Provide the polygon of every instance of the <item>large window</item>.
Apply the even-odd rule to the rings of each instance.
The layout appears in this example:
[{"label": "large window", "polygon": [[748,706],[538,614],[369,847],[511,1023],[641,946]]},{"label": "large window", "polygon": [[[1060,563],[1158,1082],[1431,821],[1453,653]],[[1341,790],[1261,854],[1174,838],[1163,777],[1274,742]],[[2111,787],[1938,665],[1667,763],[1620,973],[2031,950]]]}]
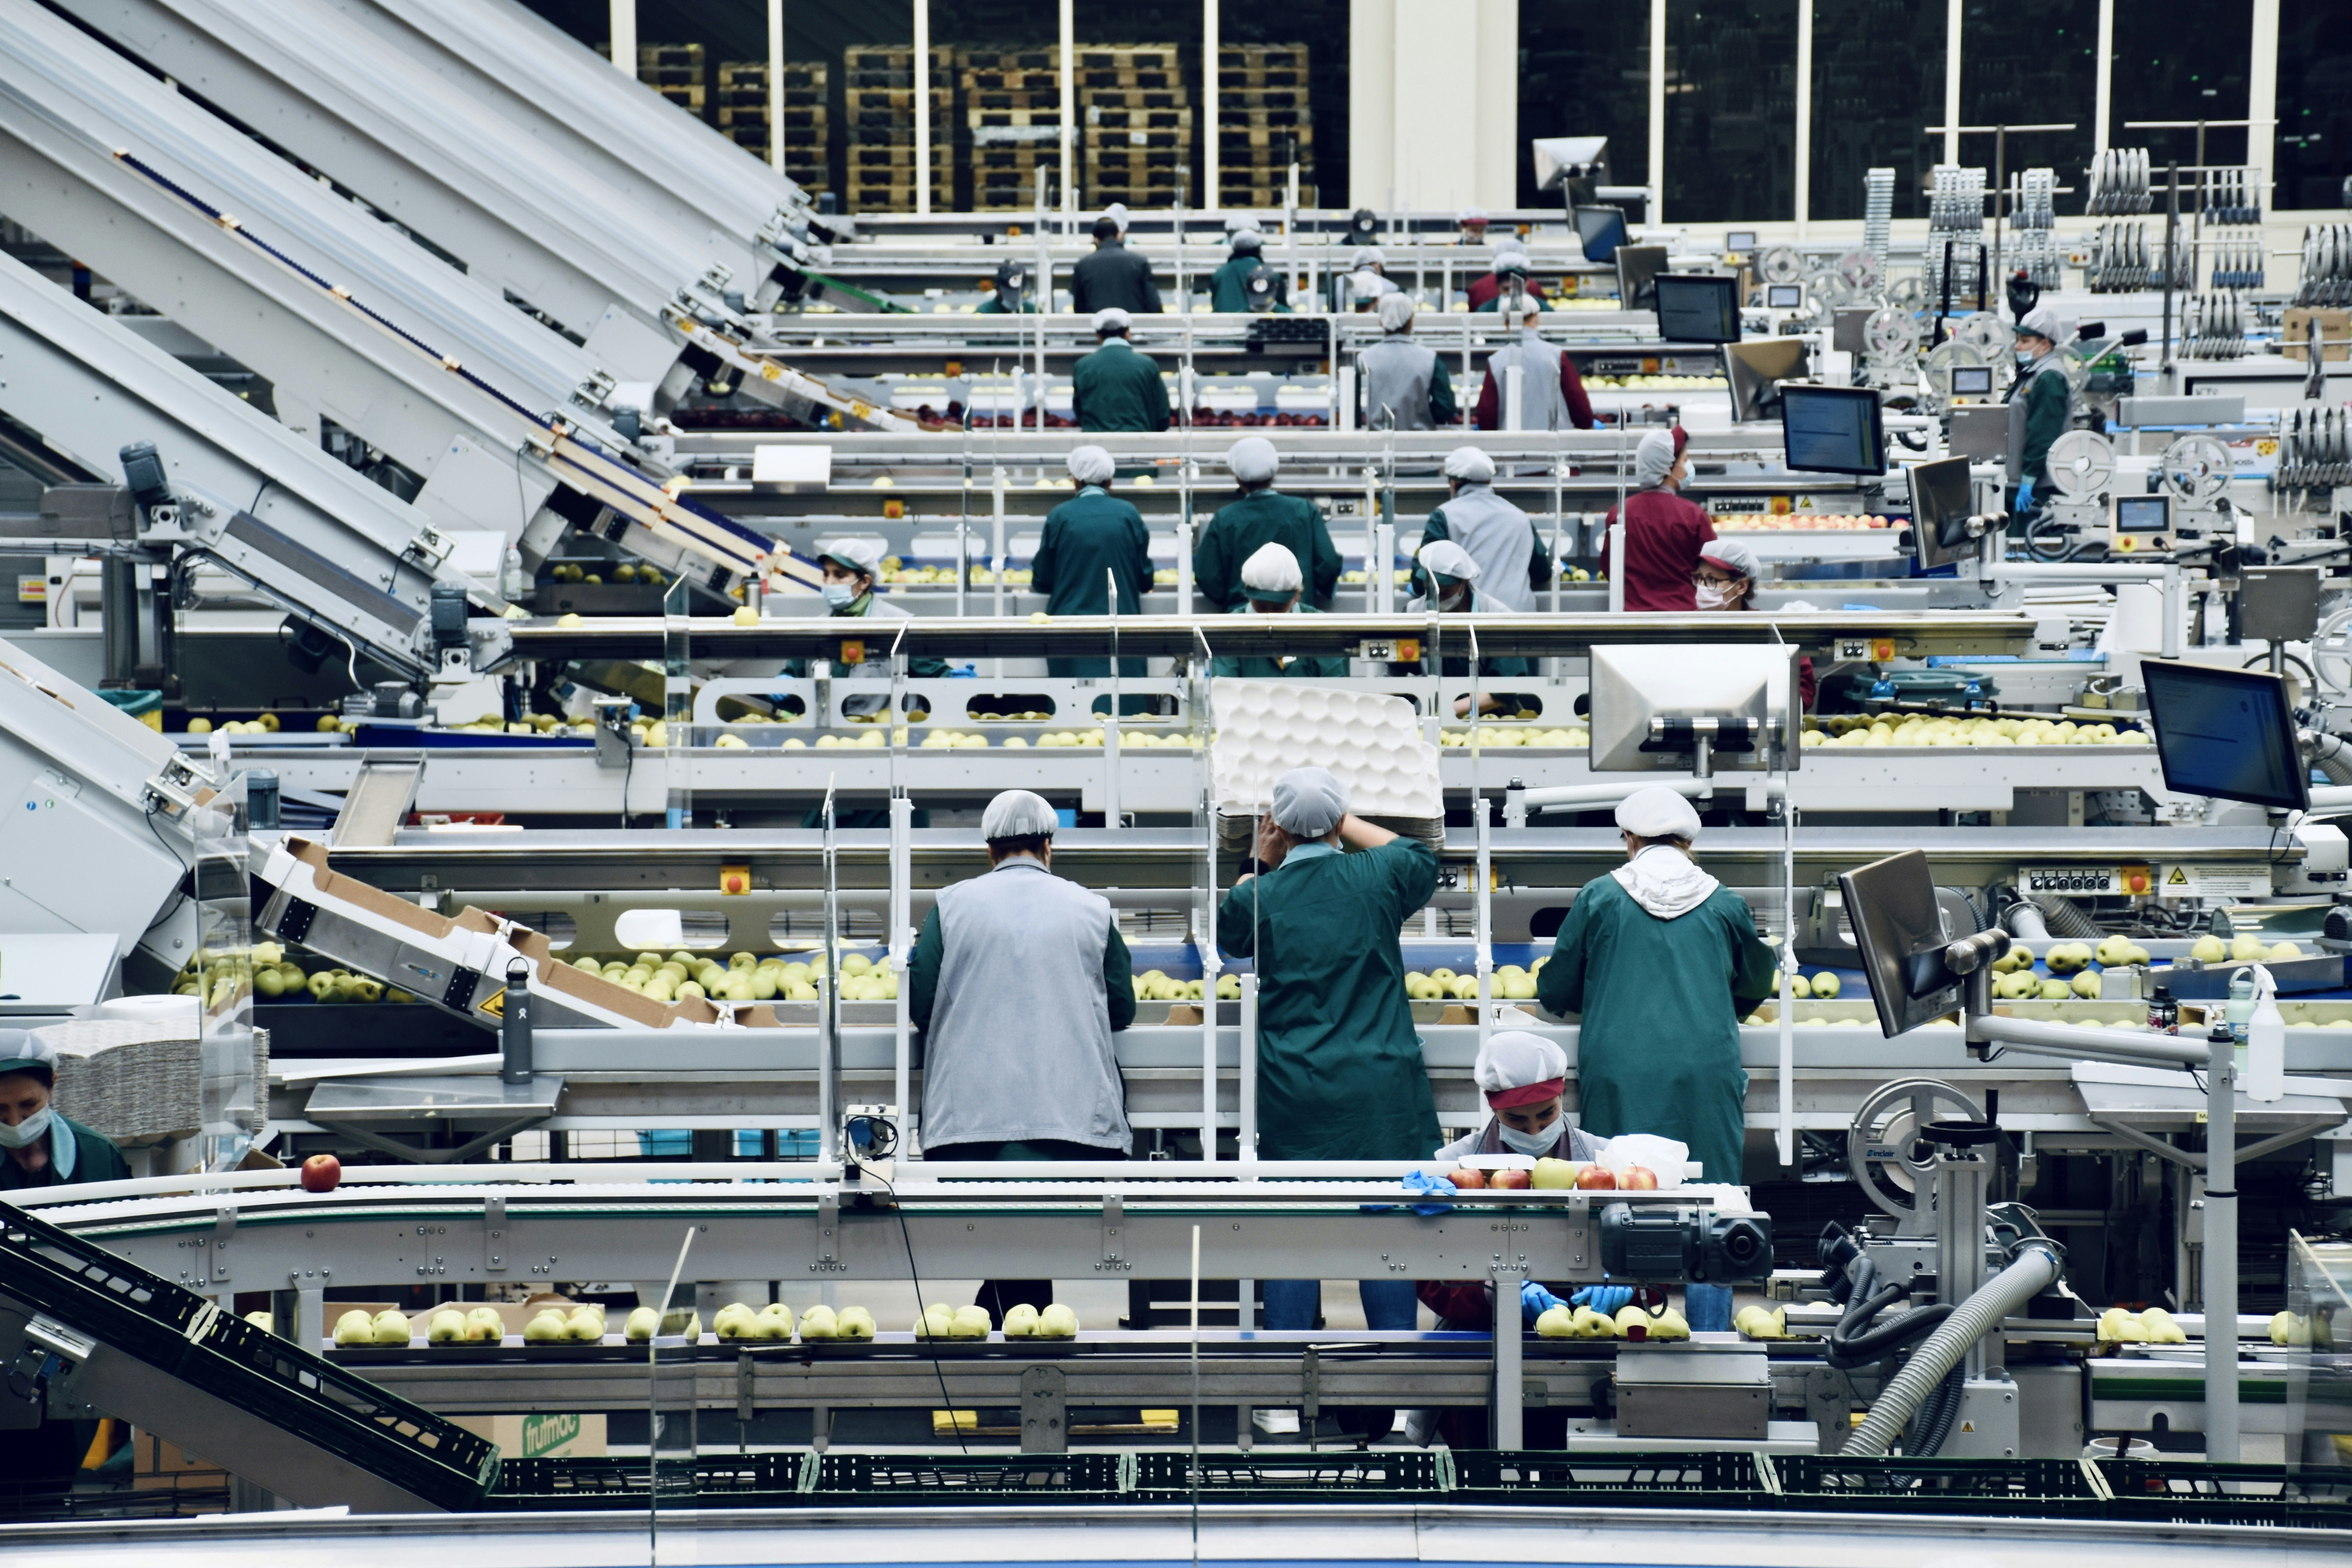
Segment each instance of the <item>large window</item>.
[{"label": "large window", "polygon": [[1897,219],[1925,216],[1929,171],[1939,156],[1940,140],[1927,136],[1924,128],[1940,121],[1945,66],[1945,8],[1901,0],[1814,0],[1811,218],[1844,221],[1865,216],[1867,170],[1892,166],[1895,171],[1893,214]]},{"label": "large window", "polygon": [[2331,209],[2347,205],[2343,183],[2352,175],[2352,8],[2340,0],[2282,0],[2278,71],[2274,203],[2281,209]]},{"label": "large window", "polygon": [[1787,216],[1794,208],[1794,77],[1798,0],[1686,0],[1668,7],[1664,216],[1671,222],[1766,220]]},{"label": "large window", "polygon": [[[2174,161],[2185,165],[2198,163],[2198,133],[2194,129],[2126,130],[2126,122],[2242,119],[2246,116],[2252,44],[2251,0],[2214,5],[2202,0],[2119,0],[2115,12],[2111,145],[2147,148],[2157,170]],[[2203,161],[2210,165],[2244,163],[2248,141],[2243,129],[2216,129],[2206,132]]]},{"label": "large window", "polygon": [[[2002,139],[2001,166],[2008,174],[2025,168],[2046,167],[2054,170],[2056,184],[2075,194],[2056,198],[2059,214],[2082,213],[2086,198],[2085,174],[2095,145],[2098,0],[2008,0],[2000,5],[1975,3],[1964,12],[1962,34],[1961,124],[1974,126],[2073,123],[2074,132],[2029,133]],[[1986,168],[1988,187],[1994,180],[1996,136],[1978,133],[1960,138],[1959,162]]]},{"label": "large window", "polygon": [[1528,143],[1543,137],[1606,135],[1612,178],[1620,184],[1642,184],[1648,179],[1649,6],[1641,4],[1593,5],[1579,0],[1522,0],[1519,10],[1521,70],[1518,106],[1519,147],[1515,148],[1519,205],[1529,207],[1557,205],[1558,196],[1537,190]]}]

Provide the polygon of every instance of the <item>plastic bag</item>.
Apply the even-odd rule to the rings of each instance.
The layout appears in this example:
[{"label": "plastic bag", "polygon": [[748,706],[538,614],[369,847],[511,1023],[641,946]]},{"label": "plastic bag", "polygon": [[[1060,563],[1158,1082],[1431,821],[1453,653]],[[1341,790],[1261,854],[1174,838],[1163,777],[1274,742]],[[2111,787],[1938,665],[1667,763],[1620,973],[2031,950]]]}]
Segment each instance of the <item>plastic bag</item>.
[{"label": "plastic bag", "polygon": [[1655,1175],[1659,1189],[1677,1188],[1685,1182],[1684,1170],[1690,1154],[1686,1143],[1650,1134],[1625,1134],[1608,1140],[1598,1153],[1596,1162],[1617,1174],[1635,1166],[1644,1167]]}]

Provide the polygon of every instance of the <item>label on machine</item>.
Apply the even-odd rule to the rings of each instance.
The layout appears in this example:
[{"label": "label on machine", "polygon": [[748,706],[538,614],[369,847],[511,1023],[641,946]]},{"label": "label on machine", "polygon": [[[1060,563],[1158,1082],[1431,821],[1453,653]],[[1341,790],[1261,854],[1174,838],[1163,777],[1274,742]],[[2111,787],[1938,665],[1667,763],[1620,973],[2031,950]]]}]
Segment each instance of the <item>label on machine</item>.
[{"label": "label on machine", "polygon": [[2139,896],[2158,891],[2158,868],[2143,864],[2117,866],[2030,866],[2019,868],[2017,884],[2021,890],[2030,893],[2095,896]]},{"label": "label on machine", "polygon": [[2255,899],[2268,897],[2273,890],[2270,865],[2259,861],[2243,863],[2179,863],[2160,867],[2158,892],[2164,898]]}]

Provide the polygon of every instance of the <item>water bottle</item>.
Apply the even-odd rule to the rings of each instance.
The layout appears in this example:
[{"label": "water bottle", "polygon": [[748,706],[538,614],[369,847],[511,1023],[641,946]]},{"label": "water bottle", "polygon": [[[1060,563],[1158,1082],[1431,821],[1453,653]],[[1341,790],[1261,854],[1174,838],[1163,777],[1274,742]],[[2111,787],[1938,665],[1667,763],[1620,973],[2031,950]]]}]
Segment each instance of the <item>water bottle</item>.
[{"label": "water bottle", "polygon": [[2247,1049],[2249,1024],[2255,1011],[2255,988],[2252,969],[2242,967],[2231,973],[2225,1016],[2242,1062],[2242,1053]]},{"label": "water bottle", "polygon": [[2254,967],[2254,1003],[2242,1049],[2241,1079],[2251,1100],[2273,1103],[2284,1098],[2284,1022],[2275,1005],[2275,983],[2265,966]]}]

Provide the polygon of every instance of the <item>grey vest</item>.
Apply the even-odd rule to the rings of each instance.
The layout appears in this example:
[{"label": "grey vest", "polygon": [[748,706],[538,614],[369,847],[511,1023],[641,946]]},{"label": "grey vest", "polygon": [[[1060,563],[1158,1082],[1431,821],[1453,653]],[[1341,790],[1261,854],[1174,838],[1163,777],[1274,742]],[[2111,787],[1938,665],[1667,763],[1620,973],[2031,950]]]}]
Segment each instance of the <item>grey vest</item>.
[{"label": "grey vest", "polygon": [[2053,374],[2064,377],[2064,370],[2057,351],[2034,361],[2018,378],[2011,387],[2008,403],[2006,477],[2010,484],[2017,484],[2023,477],[2023,452],[2027,433],[2029,399],[2032,383],[2041,375]]},{"label": "grey vest", "polygon": [[1521,428],[1528,430],[1559,430],[1572,427],[1573,422],[1561,391],[1559,363],[1561,350],[1547,342],[1534,330],[1523,330],[1519,339],[1490,357],[1488,367],[1496,378],[1498,418],[1508,421],[1508,389],[1505,368],[1515,364],[1522,367]]},{"label": "grey vest", "polygon": [[938,902],[942,954],[934,1013],[926,1041],[922,1140],[927,1148],[978,1141],[1060,1140],[1126,1151],[1131,1143],[1114,1053],[1102,968],[1113,916],[1108,901],[1024,857],[1008,860],[987,875],[942,889]]},{"label": "grey vest", "polygon": [[1480,565],[1477,588],[1499,608],[1521,613],[1537,607],[1529,578],[1537,538],[1528,515],[1498,496],[1489,485],[1465,484],[1459,493],[1442,504],[1433,515],[1443,517],[1448,537],[1464,548]]},{"label": "grey vest", "polygon": [[1395,334],[1365,350],[1360,357],[1365,428],[1375,429],[1425,430],[1434,428],[1429,404],[1437,363],[1436,350],[1414,342],[1409,334]]}]

